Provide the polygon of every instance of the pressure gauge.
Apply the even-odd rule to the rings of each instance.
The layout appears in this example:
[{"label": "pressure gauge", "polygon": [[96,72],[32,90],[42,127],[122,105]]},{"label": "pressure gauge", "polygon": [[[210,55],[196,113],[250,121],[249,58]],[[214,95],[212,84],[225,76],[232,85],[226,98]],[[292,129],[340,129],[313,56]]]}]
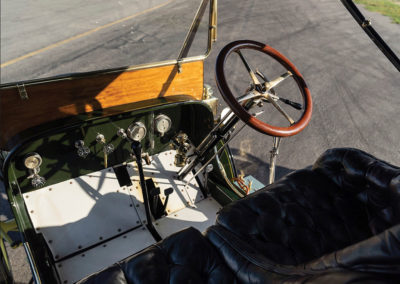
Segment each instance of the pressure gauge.
[{"label": "pressure gauge", "polygon": [[127,134],[129,137],[131,139],[135,141],[141,141],[146,135],[146,129],[145,125],[141,122],[135,122],[129,126],[127,130]]},{"label": "pressure gauge", "polygon": [[168,116],[161,114],[155,118],[155,127],[156,129],[160,134],[162,136],[171,129],[172,124],[171,120]]},{"label": "pressure gauge", "polygon": [[40,155],[36,153],[29,153],[25,158],[24,163],[25,167],[31,170],[33,170],[39,168],[42,163],[42,159]]}]

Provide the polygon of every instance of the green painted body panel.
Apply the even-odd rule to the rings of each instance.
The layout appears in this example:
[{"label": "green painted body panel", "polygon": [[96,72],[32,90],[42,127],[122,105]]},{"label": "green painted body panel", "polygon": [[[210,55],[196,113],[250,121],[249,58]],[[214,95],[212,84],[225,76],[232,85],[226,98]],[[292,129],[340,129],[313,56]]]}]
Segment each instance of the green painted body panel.
[{"label": "green painted body panel", "polygon": [[[122,114],[95,119],[92,118],[82,122],[67,125],[68,121],[59,121],[59,128],[53,129],[52,134],[37,138],[31,138],[14,152],[11,168],[15,174],[16,180],[20,187],[22,194],[34,189],[27,178],[30,174],[23,164],[26,153],[35,152],[41,155],[43,162],[40,168],[40,175],[47,179],[46,186],[103,169],[104,165],[103,145],[96,143],[95,137],[99,132],[105,136],[107,143],[112,143],[116,149],[108,157],[108,167],[131,161],[130,152],[130,144],[128,140],[120,138],[117,134],[119,128],[127,129],[130,124],[140,121],[147,127],[147,136],[142,140],[143,150],[151,155],[172,148],[171,139],[181,131],[187,133],[194,144],[198,144],[205,135],[211,130],[213,123],[213,116],[211,111],[205,103],[192,101],[183,103],[173,103],[149,109],[143,109],[135,111],[129,111]],[[154,130],[154,148],[150,144],[150,132],[153,118],[160,114],[164,114],[171,118],[172,128],[162,137]],[[78,157],[75,145],[76,140],[84,140],[86,146],[90,148],[91,152],[85,159]],[[42,133],[49,127],[45,125],[40,127],[37,132]]]}]

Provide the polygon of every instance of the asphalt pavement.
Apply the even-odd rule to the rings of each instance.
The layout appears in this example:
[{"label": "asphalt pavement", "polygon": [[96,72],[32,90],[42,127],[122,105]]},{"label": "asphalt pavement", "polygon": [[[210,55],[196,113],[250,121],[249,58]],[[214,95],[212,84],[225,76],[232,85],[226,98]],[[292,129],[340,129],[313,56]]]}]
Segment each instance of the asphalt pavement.
[{"label": "asphalt pavement", "polygon": [[[249,39],[266,43],[278,50],[291,60],[303,75],[310,89],[313,100],[313,117],[307,128],[298,135],[283,139],[278,159],[277,178],[295,169],[311,166],[318,156],[328,148],[339,147],[353,147],[361,149],[393,164],[400,165],[399,131],[400,87],[400,75],[364,33],[340,2],[336,0],[268,0],[254,0],[238,1],[218,0],[218,40],[205,63],[205,82],[214,87],[214,94],[220,98],[220,109],[226,106],[216,88],[214,74],[216,56],[223,46],[234,40]],[[1,1],[1,64],[10,63],[0,69],[2,83],[19,80],[44,77],[76,71],[88,71],[173,58],[177,53],[197,6],[196,1],[105,1],[101,0],[87,1]],[[268,181],[269,150],[272,146],[272,139],[247,127],[230,144],[236,159],[238,168],[246,174],[251,174],[264,183]],[[380,30],[385,30],[385,38],[394,45],[394,50],[400,53],[400,25],[394,24],[386,17],[373,13],[373,24]],[[12,253],[16,281],[26,283],[31,279],[22,249]],[[202,25],[191,54],[201,53],[205,48],[206,30]],[[0,218],[9,218],[10,214],[5,207],[5,197],[2,193]],[[243,79],[233,73],[229,79],[233,82]]]}]

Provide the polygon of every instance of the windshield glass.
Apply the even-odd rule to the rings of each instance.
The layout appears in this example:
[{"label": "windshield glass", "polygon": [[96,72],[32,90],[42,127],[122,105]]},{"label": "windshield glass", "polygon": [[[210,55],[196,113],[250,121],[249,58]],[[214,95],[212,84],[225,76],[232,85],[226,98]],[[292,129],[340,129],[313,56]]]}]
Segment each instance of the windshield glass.
[{"label": "windshield glass", "polygon": [[[153,0],[149,1],[129,0],[110,1],[96,0],[85,1],[73,0],[61,0],[57,1],[41,0],[36,1],[18,0],[2,0],[1,5],[1,83],[42,78],[63,74],[92,71],[173,59],[177,59],[180,50],[201,1],[197,0]],[[208,13],[207,8],[188,56],[204,54],[207,46],[207,35]]]}]

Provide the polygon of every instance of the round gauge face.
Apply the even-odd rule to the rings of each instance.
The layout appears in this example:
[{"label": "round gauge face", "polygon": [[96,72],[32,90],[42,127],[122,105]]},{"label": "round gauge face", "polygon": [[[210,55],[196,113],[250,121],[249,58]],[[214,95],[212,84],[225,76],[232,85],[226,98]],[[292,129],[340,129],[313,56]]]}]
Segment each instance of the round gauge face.
[{"label": "round gauge face", "polygon": [[170,130],[172,125],[171,120],[168,116],[164,115],[160,115],[155,118],[155,126],[157,131],[161,134],[163,134],[169,131]]},{"label": "round gauge face", "polygon": [[137,122],[129,126],[127,131],[129,138],[130,138],[135,141],[141,141],[145,136],[147,131],[143,123],[139,122]]},{"label": "round gauge face", "polygon": [[26,167],[29,169],[33,169],[37,168],[41,165],[42,161],[42,159],[39,154],[35,153],[30,153],[32,154],[27,154],[29,155],[25,158],[24,163],[25,167]]}]

